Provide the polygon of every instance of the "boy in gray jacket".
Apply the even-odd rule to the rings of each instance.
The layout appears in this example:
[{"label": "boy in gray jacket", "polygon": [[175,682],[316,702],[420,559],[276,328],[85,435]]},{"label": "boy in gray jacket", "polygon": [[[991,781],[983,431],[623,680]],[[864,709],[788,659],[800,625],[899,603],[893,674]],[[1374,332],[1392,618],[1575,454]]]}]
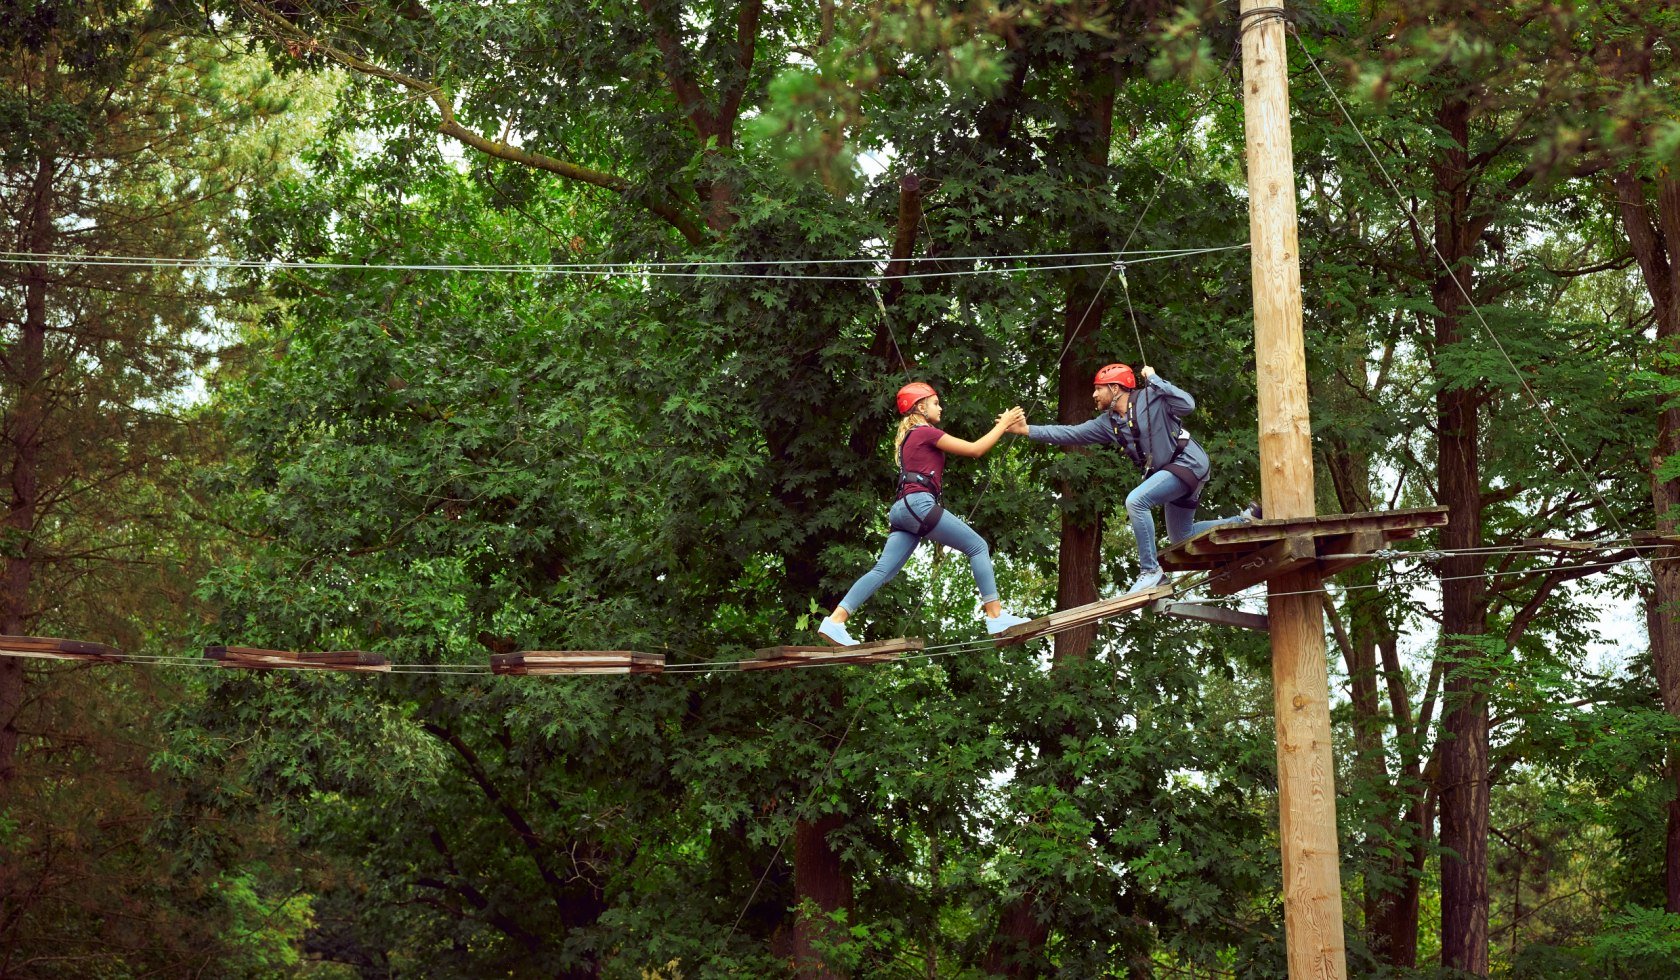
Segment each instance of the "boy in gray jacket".
[{"label": "boy in gray jacket", "polygon": [[1259,520],[1260,506],[1252,503],[1237,516],[1198,522],[1194,520],[1200,497],[1212,470],[1207,452],[1186,432],[1180,420],[1195,408],[1193,396],[1160,377],[1147,365],[1141,369],[1142,387],[1128,364],[1109,364],[1096,373],[1092,398],[1099,416],[1079,425],[1028,425],[1023,419],[1008,431],[1054,445],[1114,445],[1122,449],[1143,474],[1143,480],[1127,495],[1126,508],[1139,549],[1141,573],[1127,592],[1150,590],[1166,580],[1158,563],[1153,508],[1164,507],[1169,542],[1179,542],[1214,527]]}]

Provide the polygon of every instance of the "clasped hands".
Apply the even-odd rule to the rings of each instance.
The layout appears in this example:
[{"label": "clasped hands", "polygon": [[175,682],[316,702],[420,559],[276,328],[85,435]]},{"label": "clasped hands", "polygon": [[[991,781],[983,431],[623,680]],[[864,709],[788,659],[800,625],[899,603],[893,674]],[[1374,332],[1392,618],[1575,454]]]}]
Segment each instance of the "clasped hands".
[{"label": "clasped hands", "polygon": [[998,415],[994,426],[1006,432],[1024,434],[1027,430],[1024,409],[1018,405]]},{"label": "clasped hands", "polygon": [[[1018,435],[1029,435],[1029,425],[1023,408],[1017,406],[998,416],[997,424],[1004,426],[1007,433]],[[1139,372],[1139,378],[1146,382],[1155,376],[1156,372],[1152,366],[1144,365]]]}]

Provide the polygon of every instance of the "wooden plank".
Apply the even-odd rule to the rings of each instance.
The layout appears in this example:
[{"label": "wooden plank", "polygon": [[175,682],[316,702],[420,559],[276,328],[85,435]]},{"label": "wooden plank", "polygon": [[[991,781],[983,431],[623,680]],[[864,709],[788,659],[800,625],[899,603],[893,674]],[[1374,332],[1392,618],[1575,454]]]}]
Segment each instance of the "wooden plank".
[{"label": "wooden plank", "polygon": [[993,638],[999,647],[1017,644],[1068,628],[1093,623],[1142,608],[1157,600],[1170,597],[1174,592],[1173,585],[1165,584],[1152,589],[1121,596],[1059,611],[1014,627]]},{"label": "wooden plank", "polygon": [[919,651],[925,648],[925,641],[919,637],[902,637],[869,642],[847,647],[828,645],[783,645],[756,650],[755,655],[762,659],[777,659],[785,657],[796,657],[810,653],[826,653],[838,650],[853,654],[896,653]]},{"label": "wooden plank", "polygon": [[1305,534],[1316,537],[1351,533],[1363,529],[1385,529],[1415,531],[1445,525],[1446,508],[1437,507],[1354,514],[1339,514],[1291,519],[1268,519],[1240,525],[1228,525],[1210,529],[1198,537],[1205,537],[1212,546],[1225,546],[1275,540],[1297,534]]},{"label": "wooden plank", "polygon": [[1158,553],[1158,560],[1162,568],[1169,573],[1179,573],[1212,570],[1219,568],[1234,559],[1238,559],[1261,546],[1254,546],[1246,550],[1230,550],[1209,554],[1189,555],[1173,546]]},{"label": "wooden plank", "polygon": [[844,647],[829,645],[812,646],[784,645],[755,650],[756,658],[741,661],[738,666],[743,670],[760,670],[796,667],[819,664],[860,664],[888,662],[899,658],[903,653],[923,650],[926,642],[920,637],[901,637]]},{"label": "wooden plank", "polygon": [[1386,536],[1381,529],[1361,528],[1350,533],[1327,536],[1315,536],[1314,540],[1316,553],[1321,559],[1330,560],[1347,555],[1366,555],[1383,547],[1387,540]]},{"label": "wooden plank", "polygon": [[808,666],[826,665],[867,664],[891,662],[900,658],[903,653],[895,652],[864,654],[851,653],[851,648],[828,648],[822,651],[812,652],[793,657],[781,657],[766,659],[749,659],[740,661],[736,666],[741,670],[795,669]]},{"label": "wooden plank", "polygon": [[1230,552],[1232,546],[1222,543],[1216,543],[1212,536],[1212,528],[1182,542],[1171,545],[1168,548],[1183,556],[1217,558]]},{"label": "wooden plank", "polygon": [[1419,531],[1446,525],[1448,518],[1447,508],[1442,506],[1425,507],[1347,514],[1321,515],[1316,518],[1316,523],[1319,528],[1347,526],[1350,530],[1378,528],[1388,531],[1403,531],[1415,534]]},{"label": "wooden plank", "polygon": [[526,676],[550,676],[580,674],[642,674],[663,672],[664,656],[636,651],[618,650],[614,651],[527,651],[491,655],[492,674]]},{"label": "wooden plank", "polygon": [[387,658],[380,654],[357,650],[306,652],[298,654],[299,662],[338,666],[376,667],[389,665]]},{"label": "wooden plank", "polygon": [[1159,557],[1162,567],[1172,571],[1218,570],[1234,559],[1246,560],[1248,556],[1278,541],[1293,536],[1348,539],[1363,533],[1378,534],[1381,542],[1410,539],[1422,530],[1445,524],[1444,508],[1419,508],[1410,510],[1288,519],[1273,519],[1209,529],[1201,534],[1163,549]]},{"label": "wooden plank", "polygon": [[1216,595],[1230,595],[1278,576],[1310,566],[1318,562],[1313,538],[1308,535],[1295,535],[1274,543],[1239,560],[1234,560],[1209,576],[1206,585]]},{"label": "wooden plank", "polygon": [[1209,604],[1158,600],[1151,608],[1155,612],[1174,617],[1264,632],[1270,630],[1266,615],[1250,613]]},{"label": "wooden plank", "polygon": [[220,661],[244,658],[289,661],[296,659],[297,654],[291,651],[226,645],[212,645],[205,648],[205,658]]},{"label": "wooden plank", "polygon": [[122,652],[115,647],[94,642],[59,638],[10,635],[0,635],[0,655],[42,659],[75,660],[97,662],[121,662]]},{"label": "wooden plank", "polygon": [[320,665],[375,666],[387,664],[386,658],[380,654],[357,650],[321,651],[307,651],[303,652],[236,646],[219,645],[205,648],[206,657],[213,660],[244,659],[255,659],[291,663]]},{"label": "wooden plank", "polygon": [[205,658],[216,661],[226,668],[270,670],[275,669],[306,670],[323,670],[347,672],[390,672],[390,664],[383,655],[364,651],[338,651],[304,652],[224,645],[213,645],[205,648]]}]

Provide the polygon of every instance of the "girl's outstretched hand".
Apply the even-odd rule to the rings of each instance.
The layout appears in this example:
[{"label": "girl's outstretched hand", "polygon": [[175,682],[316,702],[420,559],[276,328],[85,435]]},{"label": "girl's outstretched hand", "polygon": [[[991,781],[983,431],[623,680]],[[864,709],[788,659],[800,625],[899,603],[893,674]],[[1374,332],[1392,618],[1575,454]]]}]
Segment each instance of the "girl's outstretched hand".
[{"label": "girl's outstretched hand", "polygon": [[996,421],[996,428],[1005,431],[1016,431],[1018,427],[1025,425],[1025,412],[1019,405],[1000,414]]}]

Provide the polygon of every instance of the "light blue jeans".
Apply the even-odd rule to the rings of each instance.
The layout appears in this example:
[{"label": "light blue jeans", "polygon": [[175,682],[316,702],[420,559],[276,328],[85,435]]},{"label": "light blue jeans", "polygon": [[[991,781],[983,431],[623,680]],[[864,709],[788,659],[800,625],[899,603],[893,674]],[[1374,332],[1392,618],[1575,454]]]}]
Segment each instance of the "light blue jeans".
[{"label": "light blue jeans", "polygon": [[1183,497],[1185,486],[1174,474],[1163,470],[1148,477],[1127,495],[1126,508],[1138,546],[1141,570],[1147,574],[1158,570],[1155,527],[1152,511],[1156,506],[1164,508],[1169,543],[1180,542],[1214,527],[1243,523],[1245,518],[1239,516],[1198,522],[1194,520],[1196,508],[1171,502]]},{"label": "light blue jeans", "polygon": [[[915,532],[919,522],[936,504],[930,493],[916,493],[897,500],[889,511],[890,533],[878,563],[854,583],[839,605],[852,614],[879,589],[899,573],[919,542]],[[968,558],[983,603],[999,600],[988,544],[958,516],[947,510],[929,535],[932,540],[961,552]]]}]

